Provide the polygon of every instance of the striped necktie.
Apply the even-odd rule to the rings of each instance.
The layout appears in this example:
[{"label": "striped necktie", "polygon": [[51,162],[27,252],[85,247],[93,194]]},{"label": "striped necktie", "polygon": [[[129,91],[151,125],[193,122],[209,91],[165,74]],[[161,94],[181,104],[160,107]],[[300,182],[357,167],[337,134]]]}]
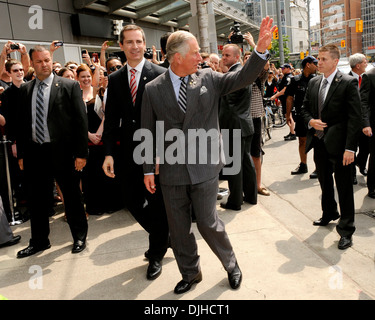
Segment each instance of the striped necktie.
[{"label": "striped necktie", "polygon": [[[321,120],[321,111],[322,111],[325,99],[325,96],[326,88],[328,84],[328,80],[324,78],[323,83],[319,91],[318,100],[318,107],[319,117]],[[316,132],[316,136],[321,140],[324,135],[324,131],[318,130]]]},{"label": "striped necktie", "polygon": [[135,74],[137,71],[136,69],[132,69],[130,70],[131,74],[130,85],[130,90],[131,92],[133,105],[135,105],[136,96],[137,92],[137,85],[136,81]]},{"label": "striped necktie", "polygon": [[36,99],[36,113],[35,126],[36,142],[42,144],[44,141],[45,137],[44,132],[45,124],[45,120],[44,99],[44,86],[47,85],[43,82],[40,82],[38,86],[37,94]]},{"label": "striped necktie", "polygon": [[181,83],[179,93],[178,104],[181,110],[185,113],[186,113],[187,100],[186,93],[186,84],[184,79],[185,79],[184,77],[180,77]]}]

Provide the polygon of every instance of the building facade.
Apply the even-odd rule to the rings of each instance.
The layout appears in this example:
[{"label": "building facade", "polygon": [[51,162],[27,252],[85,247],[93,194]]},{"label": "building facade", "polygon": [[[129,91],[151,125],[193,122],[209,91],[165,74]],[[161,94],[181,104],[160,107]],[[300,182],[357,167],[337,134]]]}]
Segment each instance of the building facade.
[{"label": "building facade", "polygon": [[361,15],[363,22],[363,53],[368,56],[373,63],[375,60],[375,0],[362,0],[361,3],[362,6],[361,11]]},{"label": "building facade", "polygon": [[340,48],[342,57],[348,57],[352,54],[357,53],[362,53],[362,33],[356,31],[356,25],[355,21],[361,19],[361,1],[337,0],[320,0],[321,33],[321,37],[322,45],[331,44],[331,43],[336,45]]}]

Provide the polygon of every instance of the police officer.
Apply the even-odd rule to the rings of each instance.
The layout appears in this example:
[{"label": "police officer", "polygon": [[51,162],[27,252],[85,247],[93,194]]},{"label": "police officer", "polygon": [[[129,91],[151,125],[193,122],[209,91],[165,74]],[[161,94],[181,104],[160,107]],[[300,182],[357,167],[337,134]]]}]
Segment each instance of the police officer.
[{"label": "police officer", "polygon": [[[293,76],[292,72],[292,68],[290,64],[286,63],[281,66],[281,67],[283,75],[278,87],[278,92],[273,95],[273,96],[269,99],[274,100],[278,97],[281,102],[284,116],[285,114],[286,116],[286,97],[285,92],[287,87],[290,83]],[[296,135],[294,129],[294,123],[292,118],[292,122],[288,122],[288,125],[290,129],[290,133],[286,136],[284,136],[284,140],[288,141],[291,140],[296,140]]]},{"label": "police officer", "polygon": [[[289,125],[293,120],[292,110],[294,106],[295,113],[294,115],[295,129],[295,133],[299,141],[299,146],[300,164],[295,170],[291,171],[291,175],[296,175],[306,173],[308,172],[307,163],[307,154],[305,153],[307,129],[301,116],[300,117],[300,112],[309,81],[316,75],[318,60],[312,56],[308,56],[302,60],[302,64],[303,72],[296,76],[292,77],[290,83],[287,87],[285,92],[286,102],[286,118]],[[310,178],[317,178],[316,170],[310,175]]]}]

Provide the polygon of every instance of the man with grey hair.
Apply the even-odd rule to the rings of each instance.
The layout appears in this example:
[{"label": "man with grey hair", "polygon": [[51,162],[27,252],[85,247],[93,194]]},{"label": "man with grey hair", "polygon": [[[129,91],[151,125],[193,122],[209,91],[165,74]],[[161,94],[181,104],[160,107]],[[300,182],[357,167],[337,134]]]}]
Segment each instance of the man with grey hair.
[{"label": "man with grey hair", "polygon": [[[260,29],[258,42],[255,52],[240,71],[224,73],[215,72],[210,68],[198,69],[201,60],[200,49],[197,40],[190,32],[178,31],[169,36],[167,47],[167,57],[171,64],[168,71],[147,84],[143,95],[141,127],[152,133],[152,137],[156,137],[156,125],[162,123],[166,132],[179,132],[182,137],[180,146],[183,161],[168,161],[169,150],[176,142],[165,139],[163,147],[158,148],[158,156],[165,156],[164,161],[160,161],[159,168],[160,183],[166,208],[172,247],[182,278],[173,291],[178,294],[189,291],[193,284],[200,282],[202,278],[196,241],[191,226],[191,208],[194,211],[199,232],[219,259],[227,272],[230,286],[235,289],[241,285],[242,274],[226,231],[224,223],[218,216],[216,208],[218,177],[223,165],[222,158],[217,156],[211,161],[213,154],[222,150],[218,117],[219,97],[248,86],[255,80],[267,61],[267,50],[272,38],[272,33],[276,27],[272,27],[273,20],[268,17],[263,19]],[[149,192],[155,194],[154,162],[144,162],[144,182]],[[196,137],[193,142],[188,139],[191,131],[216,132],[217,134],[204,141],[197,143],[200,137]],[[208,160],[202,163],[201,157]],[[194,161],[190,160],[193,153]]]},{"label": "man with grey hair", "polygon": [[[369,137],[362,132],[360,135],[358,143],[358,153],[356,154],[355,161],[352,165],[353,175],[353,184],[357,184],[356,173],[356,166],[358,166],[360,172],[363,176],[367,176],[367,171],[366,166],[369,154]],[[362,80],[362,74],[365,73],[368,63],[365,55],[359,53],[355,53],[349,57],[349,63],[352,70],[348,73],[357,79],[359,84],[358,89],[360,89]]]}]

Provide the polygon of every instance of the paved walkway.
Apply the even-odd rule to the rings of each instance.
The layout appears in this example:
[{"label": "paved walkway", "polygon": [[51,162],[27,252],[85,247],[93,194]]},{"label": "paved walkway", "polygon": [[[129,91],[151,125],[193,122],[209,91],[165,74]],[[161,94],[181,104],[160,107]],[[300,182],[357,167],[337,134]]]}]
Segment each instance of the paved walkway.
[{"label": "paved walkway", "polygon": [[[219,215],[225,221],[227,230],[243,273],[243,282],[241,288],[235,291],[229,288],[226,272],[193,225],[198,243],[203,276],[203,281],[186,294],[174,295],[173,288],[181,278],[172,251],[168,251],[163,263],[163,274],[154,281],[148,281],[145,276],[147,263],[143,256],[147,248],[147,235],[126,210],[100,216],[91,216],[89,222],[88,249],[77,255],[71,255],[71,236],[62,211],[51,218],[51,249],[24,259],[16,259],[16,252],[27,246],[30,235],[29,222],[13,227],[14,233],[22,236],[21,243],[12,247],[0,249],[0,294],[10,300],[31,299],[42,300],[168,300],[173,301],[196,300],[359,300],[375,299],[375,275],[374,264],[375,242],[375,219],[371,216],[375,208],[375,200],[366,197],[365,178],[358,174],[359,185],[355,186],[356,216],[356,230],[353,247],[343,251],[337,249],[339,237],[335,230],[335,222],[321,228],[313,227],[312,222],[321,216],[320,203],[320,190],[318,181],[309,179],[309,174],[291,177],[290,173],[298,164],[298,141],[285,142],[282,137],[288,133],[288,128],[273,130],[273,138],[266,143],[263,167],[263,182],[271,191],[271,197],[259,196],[258,205],[244,204],[242,211],[225,211],[218,206]],[[308,154],[309,173],[313,172],[312,154]],[[221,186],[225,187],[227,182],[222,182]]]}]

